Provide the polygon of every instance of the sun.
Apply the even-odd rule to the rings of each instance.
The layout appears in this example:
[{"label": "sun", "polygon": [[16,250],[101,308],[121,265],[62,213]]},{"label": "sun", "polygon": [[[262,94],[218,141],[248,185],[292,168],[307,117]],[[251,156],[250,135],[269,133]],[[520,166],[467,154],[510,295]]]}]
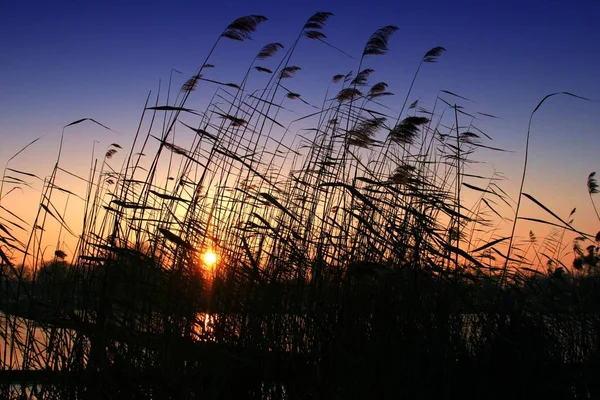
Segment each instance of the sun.
[{"label": "sun", "polygon": [[217,263],[218,259],[217,254],[212,251],[208,250],[202,255],[202,259],[207,266],[212,266]]}]

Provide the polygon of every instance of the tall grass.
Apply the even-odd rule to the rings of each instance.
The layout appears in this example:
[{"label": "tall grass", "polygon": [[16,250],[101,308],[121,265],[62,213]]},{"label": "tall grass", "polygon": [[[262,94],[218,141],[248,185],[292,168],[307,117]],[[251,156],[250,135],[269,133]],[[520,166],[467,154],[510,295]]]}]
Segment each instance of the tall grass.
[{"label": "tall grass", "polygon": [[[479,149],[502,151],[487,144],[490,137],[474,124],[473,115],[459,104],[465,97],[445,90],[439,92],[431,110],[416,101],[406,107],[422,64],[435,62],[445,49],[437,46],[423,56],[399,111],[385,105],[388,83],[372,80],[377,71],[362,64],[375,63],[390,50],[396,26],[386,26],[368,37],[356,72],[333,76],[318,107],[290,89],[300,69],[296,46],[327,43],[325,29],[331,13],[319,12],[308,19],[290,46],[275,42],[262,46],[238,84],[208,79],[212,51],[229,40],[245,41],[267,18],[256,15],[236,19],[222,32],[196,73],[172,95],[173,75],[167,88],[146,101],[133,143],[120,168],[114,165],[113,156],[123,150],[119,143],[110,144],[100,159],[92,158],[83,196],[58,186],[63,136],[53,172],[43,183],[41,202],[26,244],[19,242],[11,229],[25,229],[19,216],[3,208],[0,251],[2,271],[2,395],[7,398],[381,398],[492,398],[544,396],[551,398],[593,398],[599,392],[594,377],[598,370],[597,247],[593,245],[573,268],[560,264],[565,231],[578,233],[577,245],[591,239],[521,189],[516,204],[498,185],[499,175],[481,176],[469,171]],[[44,231],[54,219],[63,230],[75,233],[66,223],[67,203],[61,213],[55,192],[67,193],[69,201],[83,201],[85,213],[71,263],[59,241],[52,260],[44,260]],[[527,197],[554,218],[558,233],[539,244],[532,231],[528,241],[514,240],[521,197]],[[504,206],[515,211],[511,236],[496,235]],[[201,112],[187,107],[194,91],[212,98]],[[289,122],[281,115],[297,105],[314,110]],[[29,174],[6,167],[2,184],[17,185],[20,180],[5,173]],[[208,265],[201,256],[211,250],[219,256],[215,267]],[[480,196],[471,205],[463,200],[465,189]],[[256,88],[253,83],[260,74],[270,75],[265,86]],[[190,145],[182,147],[179,132],[194,135]],[[103,124],[87,117],[64,126],[86,123]],[[590,174],[590,195],[598,191]],[[24,277],[25,266],[33,271],[30,280]],[[548,262],[550,274],[537,268]]]}]

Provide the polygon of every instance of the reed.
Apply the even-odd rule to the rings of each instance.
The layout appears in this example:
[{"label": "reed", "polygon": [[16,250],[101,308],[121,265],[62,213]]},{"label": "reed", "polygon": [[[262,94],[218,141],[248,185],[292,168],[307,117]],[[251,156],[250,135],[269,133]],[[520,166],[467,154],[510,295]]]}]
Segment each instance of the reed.
[{"label": "reed", "polygon": [[[475,124],[474,113],[459,104],[468,99],[447,90],[439,91],[431,110],[416,100],[406,108],[422,64],[436,62],[445,49],[438,46],[424,53],[398,113],[386,105],[388,83],[376,80],[376,66],[390,49],[396,26],[385,26],[367,38],[356,73],[338,74],[325,84],[320,106],[291,89],[302,72],[297,45],[326,45],[334,51],[346,52],[326,41],[326,25],[333,14],[321,11],[308,18],[290,45],[277,41],[262,46],[237,84],[210,79],[210,57],[216,47],[246,40],[268,19],[258,14],[235,19],[219,36],[195,74],[183,81],[176,96],[171,93],[179,78],[171,73],[167,87],[147,97],[137,131],[121,167],[113,158],[124,150],[115,142],[97,157],[94,149],[87,176],[83,195],[59,186],[64,128],[56,163],[49,177],[43,180],[38,210],[33,225],[0,205],[1,326],[2,347],[0,389],[3,398],[258,398],[281,399],[330,398],[495,398],[544,396],[548,398],[596,398],[600,352],[596,341],[600,326],[598,277],[599,239],[573,228],[571,215],[563,219],[523,189],[529,145],[518,199],[512,200],[500,186],[501,175],[481,176],[471,168],[480,150],[504,151],[489,145],[490,136]],[[59,239],[52,259],[45,259],[44,232],[55,225],[79,238],[72,255]],[[526,241],[514,237],[517,219],[554,226],[557,231],[540,241],[532,231]],[[0,199],[24,183],[30,172],[7,168],[3,172]],[[66,224],[67,205],[78,200],[85,205],[80,232]],[[519,216],[521,199],[527,199],[550,215],[548,221]],[[560,261],[572,234],[575,257],[573,267]],[[202,94],[208,102],[202,111],[189,108],[189,98]],[[290,122],[286,112],[294,109],[311,110]],[[593,172],[587,181],[590,197],[598,191]],[[65,125],[94,124],[111,129],[89,117]],[[512,234],[500,237],[501,224],[512,221]],[[19,241],[14,230],[29,231],[27,241]],[[202,255],[209,251],[217,255],[216,265]],[[188,146],[182,145],[185,134],[194,136]],[[475,202],[465,202],[465,193],[475,194]],[[270,77],[264,85],[257,84],[264,73]]]}]

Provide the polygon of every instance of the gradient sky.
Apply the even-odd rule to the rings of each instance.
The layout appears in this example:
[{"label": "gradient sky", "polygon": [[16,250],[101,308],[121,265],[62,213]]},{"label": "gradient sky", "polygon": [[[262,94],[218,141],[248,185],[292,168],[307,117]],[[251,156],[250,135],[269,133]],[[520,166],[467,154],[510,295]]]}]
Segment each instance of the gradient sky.
[{"label": "gradient sky", "polygon": [[[68,133],[66,162],[85,171],[94,139],[104,147],[115,141],[127,148],[131,142],[148,92],[156,90],[159,80],[167,81],[172,67],[183,73],[174,75],[178,85],[195,72],[220,32],[235,18],[250,14],[262,14],[269,18],[247,43],[229,42],[218,49],[211,61],[216,67],[211,78],[238,82],[251,59],[262,45],[276,41],[289,45],[307,19],[316,11],[334,12],[324,31],[329,42],[358,58],[367,39],[378,28],[392,24],[400,29],[391,39],[389,55],[369,58],[364,66],[377,70],[377,81],[384,80],[398,97],[386,103],[398,110],[421,56],[434,45],[447,48],[438,64],[425,65],[410,98],[431,103],[440,89],[450,90],[474,101],[462,103],[470,110],[494,114],[501,119],[480,121],[479,126],[494,138],[493,146],[515,151],[503,154],[481,153],[479,158],[491,163],[509,179],[503,186],[513,197],[518,189],[529,114],[546,94],[563,90],[596,100],[600,99],[600,54],[598,50],[600,1],[429,1],[425,2],[331,1],[129,1],[7,1],[0,11],[0,165],[28,142],[42,135],[47,135],[10,165],[45,176],[50,173],[62,126],[81,118],[92,117],[119,133],[111,133],[89,125]],[[561,97],[551,98],[536,115],[532,128],[530,171],[524,189],[564,216],[577,206],[576,226],[593,234],[600,228],[587,196],[586,179],[589,172],[600,169],[597,152],[600,147],[600,103]],[[302,42],[293,61],[303,69],[289,85],[307,100],[319,104],[332,75],[357,69],[357,62],[315,41]],[[30,190],[14,194],[14,201],[38,200],[39,192]],[[524,213],[533,215],[537,212],[526,205]]]}]

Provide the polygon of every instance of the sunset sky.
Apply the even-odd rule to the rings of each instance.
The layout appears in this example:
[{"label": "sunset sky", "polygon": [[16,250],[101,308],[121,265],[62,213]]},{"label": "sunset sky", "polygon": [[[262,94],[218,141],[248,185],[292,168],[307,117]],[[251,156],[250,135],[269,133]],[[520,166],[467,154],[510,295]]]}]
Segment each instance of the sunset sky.
[{"label": "sunset sky", "polygon": [[[518,190],[529,115],[544,95],[562,90],[595,100],[587,102],[567,97],[553,97],[537,112],[532,125],[530,164],[525,190],[565,217],[576,206],[575,226],[592,234],[600,229],[587,194],[586,179],[589,173],[600,169],[597,152],[600,147],[600,55],[598,51],[600,3],[593,1],[452,1],[403,2],[359,1],[153,1],[33,1],[23,0],[4,3],[0,15],[0,166],[27,143],[40,136],[45,137],[13,161],[10,167],[46,176],[52,171],[62,126],[81,118],[90,117],[113,129],[114,133],[87,124],[66,132],[65,166],[86,175],[94,140],[100,150],[114,142],[130,147],[148,91],[156,91],[160,79],[165,85],[173,68],[177,87],[195,73],[221,31],[237,17],[258,13],[269,18],[247,43],[229,41],[220,46],[211,61],[216,67],[210,74],[211,79],[239,82],[252,57],[265,43],[280,42],[286,47],[294,40],[306,19],[319,10],[333,13],[324,30],[328,42],[356,58],[346,56],[317,41],[302,41],[293,63],[303,68],[289,85],[309,102],[320,105],[332,75],[354,71],[367,38],[377,29],[389,24],[400,27],[390,41],[388,55],[368,58],[363,67],[376,69],[376,81],[386,81],[396,96],[385,103],[398,111],[420,59],[431,47],[442,46],[447,49],[437,64],[424,65],[409,101],[420,99],[430,107],[439,90],[449,90],[473,101],[460,103],[469,111],[488,113],[500,118],[477,121],[478,126],[495,139],[491,145],[513,151],[509,153],[480,152],[478,159],[491,163],[508,178],[502,187],[514,197]],[[11,194],[11,204],[38,204],[40,184],[35,182],[34,188]],[[193,109],[214,92],[214,87],[204,86],[189,99]],[[525,201],[524,215],[541,215]],[[490,174],[493,167],[482,164],[483,173]],[[22,217],[32,219],[25,210]]]}]

